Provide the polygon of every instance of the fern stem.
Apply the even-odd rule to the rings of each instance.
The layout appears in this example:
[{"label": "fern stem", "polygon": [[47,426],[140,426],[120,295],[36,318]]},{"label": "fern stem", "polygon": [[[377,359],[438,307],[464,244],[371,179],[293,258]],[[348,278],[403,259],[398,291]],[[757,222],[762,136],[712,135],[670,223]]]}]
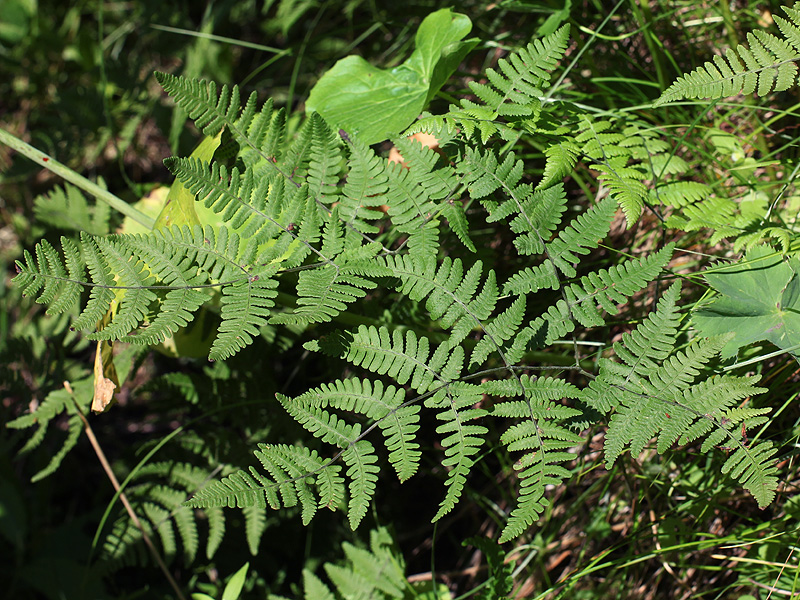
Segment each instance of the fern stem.
[{"label": "fern stem", "polygon": [[151,554],[173,589],[179,600],[186,600],[180,588],[161,557],[132,507],[125,493],[121,491],[120,485],[112,470],[108,461],[86,417],[81,410],[79,405],[68,382],[64,382],[64,386],[67,391],[71,395],[79,417],[83,423],[86,434],[106,474],[135,526],[141,531],[142,538]]},{"label": "fern stem", "polygon": [[0,143],[4,144],[78,187],[128,217],[149,229],[153,229],[155,220],[141,212],[123,200],[44,153],[4,130],[0,128]]}]

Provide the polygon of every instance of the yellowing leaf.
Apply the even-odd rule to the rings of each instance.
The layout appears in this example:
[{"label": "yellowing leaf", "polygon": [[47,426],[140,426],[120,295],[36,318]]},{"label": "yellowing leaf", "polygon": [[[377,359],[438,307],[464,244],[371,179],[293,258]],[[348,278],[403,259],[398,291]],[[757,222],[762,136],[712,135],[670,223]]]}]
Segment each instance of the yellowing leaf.
[{"label": "yellowing leaf", "polygon": [[95,412],[104,412],[112,401],[114,392],[117,386],[117,375],[115,366],[113,360],[113,343],[104,340],[98,342],[96,348],[94,366],[94,393],[91,410]]}]

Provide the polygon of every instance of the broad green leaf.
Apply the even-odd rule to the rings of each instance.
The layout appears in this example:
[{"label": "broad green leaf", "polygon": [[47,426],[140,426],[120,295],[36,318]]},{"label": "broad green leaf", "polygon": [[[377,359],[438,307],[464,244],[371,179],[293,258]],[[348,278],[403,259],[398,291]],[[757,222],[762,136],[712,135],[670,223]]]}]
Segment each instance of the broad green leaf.
[{"label": "broad green leaf", "polygon": [[37,4],[35,0],[6,0],[0,3],[0,42],[11,44],[16,44],[21,42],[26,36],[30,35],[31,23],[37,12]]},{"label": "broad green leaf", "polygon": [[706,336],[734,332],[736,336],[722,349],[721,356],[725,358],[734,356],[739,348],[761,340],[767,340],[800,360],[800,349],[794,347],[800,344],[800,260],[795,257],[787,259],[768,246],[760,245],[748,251],[743,261],[707,273],[705,279],[721,296],[694,314],[693,321],[700,332]]},{"label": "broad green leaf", "polygon": [[419,115],[429,100],[452,74],[466,55],[478,41],[474,39],[460,41],[471,31],[471,21],[464,15],[454,13],[449,9],[442,9],[431,14],[423,21],[415,37],[416,49],[405,62],[389,70],[379,69],[358,56],[349,56],[337,62],[319,81],[312,90],[306,105],[308,112],[318,112],[330,124],[358,137],[367,144],[377,143],[402,131]]},{"label": "broad green leaf", "polygon": [[[201,201],[196,201],[194,195],[186,189],[177,178],[171,186],[164,206],[156,221],[155,229],[186,225],[190,227],[200,224],[219,224],[219,217],[210,209],[205,207]],[[216,136],[204,138],[192,153],[190,157],[209,162],[213,157],[214,153],[220,144],[222,132]]]}]

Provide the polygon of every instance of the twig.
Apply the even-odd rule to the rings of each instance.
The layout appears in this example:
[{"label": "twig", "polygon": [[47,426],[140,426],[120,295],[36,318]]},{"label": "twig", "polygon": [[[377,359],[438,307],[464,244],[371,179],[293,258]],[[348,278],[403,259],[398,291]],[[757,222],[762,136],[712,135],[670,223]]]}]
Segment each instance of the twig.
[{"label": "twig", "polygon": [[170,572],[132,507],[125,493],[120,490],[120,485],[111,468],[102,449],[99,444],[87,419],[81,410],[69,382],[65,381],[63,386],[72,398],[79,416],[84,426],[86,434],[102,466],[135,526],[139,529],[151,555],[164,574],[179,600],[187,600]]}]

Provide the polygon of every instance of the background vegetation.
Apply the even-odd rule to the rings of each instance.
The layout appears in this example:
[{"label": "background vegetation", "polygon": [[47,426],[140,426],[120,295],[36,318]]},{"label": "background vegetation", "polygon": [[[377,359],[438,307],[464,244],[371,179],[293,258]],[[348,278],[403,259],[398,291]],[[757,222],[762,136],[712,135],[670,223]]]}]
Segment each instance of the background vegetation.
[{"label": "background vegetation", "polygon": [[[576,476],[551,492],[552,506],[525,536],[500,548],[469,537],[498,538],[498,514],[514,502],[516,481],[500,455],[483,456],[456,511],[434,527],[428,523],[441,499],[436,464],[407,484],[383,484],[361,528],[352,533],[339,514],[320,514],[307,528],[300,525],[299,511],[225,511],[226,532],[216,553],[208,552],[204,523],[194,557],[184,543],[160,547],[183,594],[203,592],[219,598],[228,578],[249,562],[241,597],[314,597],[315,574],[335,584],[357,547],[395,555],[397,572],[417,585],[406,595],[511,597],[730,598],[794,594],[798,588],[796,466],[794,449],[800,429],[797,362],[762,342],[740,356],[768,390],[758,405],[773,407],[770,428],[752,434],[780,444],[779,499],[764,511],[719,474],[719,461],[696,448],[643,465],[626,455],[610,471],[598,466],[604,430],[596,426],[570,469]],[[0,125],[131,202],[172,180],[161,160],[171,155],[189,156],[201,136],[166,97],[151,73],[161,71],[237,84],[287,108],[295,129],[312,86],[338,59],[355,52],[381,67],[393,67],[408,57],[419,22],[442,3],[290,0],[167,4],[147,1],[120,3],[7,0],[0,8]],[[689,307],[709,292],[696,273],[719,257],[739,257],[746,243],[765,236],[794,254],[800,198],[790,186],[796,170],[798,90],[712,102],[698,100],[654,110],[652,103],[680,75],[698,67],[723,46],[737,46],[749,31],[773,27],[780,3],[570,0],[475,2],[453,7],[471,18],[479,43],[428,108],[436,115],[471,90],[466,86],[511,51],[568,22],[572,41],[558,76],[562,97],[607,117],[635,115],[670,138],[695,170],[693,178],[733,204],[718,207],[716,221],[704,213],[647,211],[629,231],[621,213],[604,248],[591,258],[600,267],[668,240],[677,242],[681,272],[688,278],[682,302]],[[110,411],[89,419],[95,435],[116,474],[138,511],[158,529],[169,489],[191,494],[199,483],[252,462],[252,448],[261,441],[294,443],[302,432],[273,399],[276,392],[293,396],[341,375],[343,365],[321,360],[303,349],[303,329],[267,331],[251,350],[222,363],[129,348],[132,365]],[[7,428],[0,435],[0,564],[7,598],[104,598],[175,597],[169,583],[140,543],[74,411],[67,410],[36,430]],[[63,382],[87,381],[94,364],[94,346],[70,329],[67,318],[52,318],[8,284],[0,292],[0,379],[2,423],[18,420],[49,398],[71,403]],[[106,234],[122,225],[116,213],[89,223],[69,223],[70,210],[50,214],[36,196],[52,191],[59,179],[0,146],[0,260],[9,281],[23,249],[81,228]],[[599,192],[594,174],[582,162],[566,182],[572,210],[588,206]],[[609,343],[654,307],[655,294],[641,294],[607,329]],[[543,170],[542,148],[523,138],[515,148],[533,178]],[[510,241],[494,228],[481,232],[483,246],[500,258]],[[70,434],[80,439],[59,465],[52,463]]]}]

